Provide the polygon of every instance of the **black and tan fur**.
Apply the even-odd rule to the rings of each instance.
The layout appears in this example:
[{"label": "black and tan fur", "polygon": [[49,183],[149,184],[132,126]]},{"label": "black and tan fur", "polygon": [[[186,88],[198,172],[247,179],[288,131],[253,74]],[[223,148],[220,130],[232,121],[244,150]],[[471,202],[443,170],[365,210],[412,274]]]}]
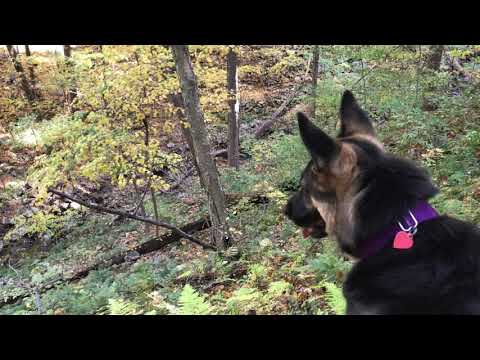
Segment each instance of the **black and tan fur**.
[{"label": "black and tan fur", "polygon": [[[403,217],[418,200],[428,200],[438,193],[426,172],[414,163],[388,154],[377,138],[369,117],[360,107],[351,92],[345,91],[340,108],[341,131],[335,140],[319,129],[302,113],[297,114],[301,137],[311,156],[311,160],[302,174],[300,190],[290,198],[285,211],[286,215],[300,227],[309,229],[313,237],[320,238],[328,235],[336,239],[341,249],[352,257],[358,257],[359,245]],[[347,314],[480,314],[480,233],[476,226],[445,216],[441,216],[421,223],[415,236],[415,245],[410,249],[399,251],[388,245],[374,255],[356,262],[344,283],[344,295],[347,301]]]}]

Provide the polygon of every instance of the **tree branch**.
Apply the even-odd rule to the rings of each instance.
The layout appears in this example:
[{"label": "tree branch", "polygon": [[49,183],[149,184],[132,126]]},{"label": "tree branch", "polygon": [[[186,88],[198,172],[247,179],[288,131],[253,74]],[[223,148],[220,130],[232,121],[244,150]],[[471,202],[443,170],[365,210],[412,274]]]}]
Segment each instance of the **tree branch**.
[{"label": "tree branch", "polygon": [[48,192],[70,200],[74,202],[92,209],[102,212],[118,215],[129,218],[139,221],[155,225],[166,228],[170,230],[184,238],[205,248],[209,249],[216,250],[215,246],[205,243],[186,233],[180,229],[170,224],[163,222],[131,214],[120,210],[112,209],[104,207],[75,198],[70,195],[50,188]]}]

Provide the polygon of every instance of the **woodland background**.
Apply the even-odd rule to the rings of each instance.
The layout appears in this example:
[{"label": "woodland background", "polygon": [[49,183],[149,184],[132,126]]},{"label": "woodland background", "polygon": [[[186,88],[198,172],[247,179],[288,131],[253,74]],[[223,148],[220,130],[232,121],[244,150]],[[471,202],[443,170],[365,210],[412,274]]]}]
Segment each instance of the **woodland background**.
[{"label": "woodland background", "polygon": [[479,65],[480,45],[441,45],[335,46],[331,45],[153,46],[85,46],[55,45],[54,53],[26,45],[5,45],[0,53],[0,314],[343,314],[345,306],[341,293],[342,280],[351,265],[330,239],[304,239],[300,231],[281,214],[287,199],[296,189],[308,156],[298,136],[295,117],[296,111],[308,112],[323,129],[333,135],[338,129],[338,105],[343,90],[350,89],[374,121],[376,131],[389,151],[414,160],[427,167],[442,192],[431,202],[439,211],[479,224],[480,178]]}]

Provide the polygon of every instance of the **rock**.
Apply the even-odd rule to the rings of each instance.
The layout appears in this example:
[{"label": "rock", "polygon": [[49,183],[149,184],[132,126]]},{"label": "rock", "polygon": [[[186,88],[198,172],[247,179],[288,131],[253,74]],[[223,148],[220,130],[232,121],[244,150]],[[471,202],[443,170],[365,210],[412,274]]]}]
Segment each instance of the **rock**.
[{"label": "rock", "polygon": [[58,207],[63,210],[67,210],[70,206],[70,203],[64,202],[60,202],[60,203]]},{"label": "rock", "polygon": [[78,209],[82,208],[81,207],[81,205],[77,203],[72,202],[71,205],[72,208],[77,210]]},{"label": "rock", "polygon": [[171,142],[170,142],[168,143],[167,144],[167,148],[171,149],[175,147],[175,144]]},{"label": "rock", "polygon": [[10,141],[11,137],[9,134],[0,134],[0,145],[5,145]]},{"label": "rock", "polygon": [[6,217],[4,216],[0,218],[0,225],[6,226],[6,227],[15,225],[14,224],[14,222],[12,218]]},{"label": "rock", "polygon": [[190,197],[187,197],[182,200],[185,204],[190,205],[194,205],[196,203],[195,199],[194,199]]},{"label": "rock", "polygon": [[137,260],[140,256],[140,254],[136,251],[131,251],[127,253],[124,258],[126,262],[133,261]]},{"label": "rock", "polygon": [[52,240],[52,236],[48,233],[44,233],[42,236],[42,240],[48,243],[49,242]]}]

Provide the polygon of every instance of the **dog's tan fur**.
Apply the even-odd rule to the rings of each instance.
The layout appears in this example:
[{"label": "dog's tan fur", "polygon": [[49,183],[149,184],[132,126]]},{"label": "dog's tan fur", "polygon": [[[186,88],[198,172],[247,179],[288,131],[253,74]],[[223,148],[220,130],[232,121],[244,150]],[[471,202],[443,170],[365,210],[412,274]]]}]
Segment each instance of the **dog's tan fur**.
[{"label": "dog's tan fur", "polygon": [[[354,186],[354,180],[357,176],[359,172],[357,155],[351,144],[344,142],[341,139],[336,142],[340,148],[338,156],[325,168],[320,171],[312,169],[316,181],[314,185],[316,189],[323,192],[327,191],[336,193],[336,203],[328,203],[317,201],[313,195],[311,199],[314,206],[325,221],[327,234],[334,237],[341,231],[344,239],[348,239],[352,238],[351,234],[355,223],[355,216],[354,211],[356,201],[362,196]],[[356,139],[369,142],[383,150],[383,146],[377,138],[371,135],[362,133],[349,136],[348,139]]]}]

